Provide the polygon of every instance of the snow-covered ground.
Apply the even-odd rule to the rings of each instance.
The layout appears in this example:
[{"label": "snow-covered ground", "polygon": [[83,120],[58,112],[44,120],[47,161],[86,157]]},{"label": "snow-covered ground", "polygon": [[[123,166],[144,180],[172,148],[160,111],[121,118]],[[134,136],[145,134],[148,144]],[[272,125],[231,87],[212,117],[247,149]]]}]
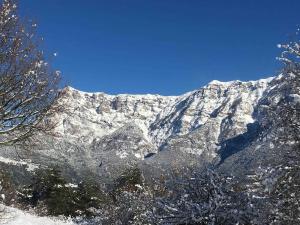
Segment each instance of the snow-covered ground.
[{"label": "snow-covered ground", "polygon": [[[69,220],[65,221],[53,218],[45,217],[40,217],[14,208],[6,207],[5,208],[4,219],[0,219],[0,224],[11,225],[74,225],[76,224]],[[2,205],[1,208],[3,207]]]}]

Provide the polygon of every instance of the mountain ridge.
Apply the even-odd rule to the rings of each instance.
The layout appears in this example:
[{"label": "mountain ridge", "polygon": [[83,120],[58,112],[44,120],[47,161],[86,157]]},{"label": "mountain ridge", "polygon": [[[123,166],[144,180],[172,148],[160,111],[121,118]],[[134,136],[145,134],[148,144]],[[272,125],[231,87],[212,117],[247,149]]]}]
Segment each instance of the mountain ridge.
[{"label": "mountain ridge", "polygon": [[[179,96],[141,95],[107,95],[101,92],[93,93],[82,92],[70,87],[65,88],[61,93],[60,102],[67,109],[53,118],[59,123],[55,131],[58,135],[54,137],[41,137],[42,145],[34,148],[29,155],[22,153],[22,158],[35,165],[58,166],[67,170],[73,176],[77,173],[79,177],[86,173],[97,176],[112,177],[120,172],[126,167],[139,164],[150,168],[154,166],[158,168],[162,165],[168,167],[172,164],[184,167],[185,165],[218,162],[226,155],[224,144],[233,139],[248,132],[249,125],[255,124],[257,118],[254,112],[258,103],[268,90],[272,89],[276,79],[280,79],[280,76],[245,82],[238,81],[226,82],[213,81],[199,89]],[[18,160],[21,151],[17,152],[8,149],[1,152],[2,157],[14,160]]]},{"label": "mountain ridge", "polygon": [[[233,81],[227,82],[213,81],[199,89],[177,96],[165,96],[148,94],[142,95],[121,94],[117,95],[111,95],[100,92],[92,93],[79,91],[71,87],[66,87],[61,93],[61,103],[68,108],[67,113],[59,114],[57,119],[61,122],[56,130],[62,137],[70,142],[90,147],[99,152],[106,148],[107,144],[101,144],[105,137],[114,139],[118,142],[118,136],[113,134],[126,126],[142,131],[140,135],[136,135],[136,132],[124,132],[124,142],[119,141],[119,147],[124,150],[115,153],[121,158],[132,154],[135,158],[143,159],[150,154],[154,154],[173,145],[183,145],[184,151],[198,155],[202,154],[204,148],[208,148],[212,155],[216,155],[218,143],[247,131],[247,125],[255,120],[252,116],[255,106],[274,77],[253,81]],[[193,144],[200,142],[191,148],[179,143],[181,139],[188,140],[192,140]],[[141,140],[133,145],[125,142],[136,138],[132,136],[139,136]],[[196,138],[202,140],[194,142],[196,132],[202,135]],[[207,135],[212,137],[206,140]],[[120,146],[126,144],[126,148]],[[191,137],[186,139],[187,135]]]}]

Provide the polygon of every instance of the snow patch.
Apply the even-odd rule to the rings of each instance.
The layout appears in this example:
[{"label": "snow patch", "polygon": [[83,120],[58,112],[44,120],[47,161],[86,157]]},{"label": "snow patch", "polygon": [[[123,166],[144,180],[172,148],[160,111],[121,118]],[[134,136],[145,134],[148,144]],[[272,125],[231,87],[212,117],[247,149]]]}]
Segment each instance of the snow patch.
[{"label": "snow patch", "polygon": [[21,210],[9,207],[4,207],[3,205],[1,206],[5,208],[5,213],[3,221],[1,218],[1,222],[6,225],[77,225],[70,220],[71,219],[66,220],[62,220],[55,218],[45,217],[41,217],[22,211]]},{"label": "snow patch", "polygon": [[5,164],[13,165],[26,166],[26,170],[30,172],[30,171],[34,171],[34,170],[39,168],[39,166],[35,164],[28,162],[23,161],[19,161],[7,158],[0,156],[0,162],[7,163]]},{"label": "snow patch", "polygon": [[117,152],[116,155],[120,157],[122,159],[126,158],[128,155],[128,153],[124,151],[120,152]]}]

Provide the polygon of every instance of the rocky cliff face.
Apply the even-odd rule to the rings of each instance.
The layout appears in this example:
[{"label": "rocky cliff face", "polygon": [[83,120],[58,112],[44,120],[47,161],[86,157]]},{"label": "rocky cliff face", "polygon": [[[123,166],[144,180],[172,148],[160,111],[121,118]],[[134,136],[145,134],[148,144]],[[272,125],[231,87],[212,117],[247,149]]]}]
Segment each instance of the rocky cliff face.
[{"label": "rocky cliff face", "polygon": [[252,114],[255,106],[262,96],[272,78],[255,81],[243,82],[239,81],[225,82],[213,81],[198,90],[177,96],[143,95],[109,95],[102,93],[86,93],[68,87],[63,91],[61,102],[67,107],[68,111],[58,116],[60,124],[56,131],[71,143],[82,144],[88,146],[93,146],[94,151],[115,151],[116,155],[122,158],[132,155],[137,158],[142,159],[152,153],[156,153],[167,148],[177,148],[184,152],[200,155],[205,151],[213,158],[216,154],[218,144],[247,130],[247,124],[255,122]]},{"label": "rocky cliff face", "polygon": [[[59,123],[56,129],[58,138],[43,137],[44,144],[22,158],[34,164],[60,166],[66,168],[73,178],[76,174],[94,174],[109,178],[114,174],[119,174],[125,167],[137,164],[149,171],[149,168],[163,168],[189,166],[195,163],[199,164],[214,162],[218,163],[239,151],[251,140],[251,132],[256,132],[255,127],[257,116],[254,112],[260,101],[274,88],[276,77],[254,81],[243,82],[239,81],[225,82],[213,81],[200,89],[178,96],[142,95],[110,95],[103,93],[87,93],[76,90],[70,87],[65,88],[62,92],[60,102],[68,109],[63,113],[56,115],[56,119]],[[1,151],[1,157],[17,160],[22,151],[12,156],[12,150]]]}]

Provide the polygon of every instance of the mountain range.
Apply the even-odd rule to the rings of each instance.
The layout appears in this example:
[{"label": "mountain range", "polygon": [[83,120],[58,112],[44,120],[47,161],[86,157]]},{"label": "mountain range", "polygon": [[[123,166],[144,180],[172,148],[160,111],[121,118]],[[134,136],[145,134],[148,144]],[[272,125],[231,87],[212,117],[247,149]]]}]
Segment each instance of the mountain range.
[{"label": "mountain range", "polygon": [[61,93],[60,102],[65,108],[63,112],[56,115],[54,119],[59,122],[55,130],[55,138],[44,136],[40,138],[43,143],[27,152],[9,148],[1,152],[3,161],[11,160],[20,161],[30,165],[49,165],[62,167],[70,177],[78,179],[84,174],[91,174],[95,176],[108,179],[117,175],[126,168],[138,165],[146,170],[153,170],[197,165],[201,166],[210,163],[219,165],[234,156],[252,141],[257,133],[259,116],[257,112],[260,105],[270,92],[282,83],[282,75],[254,81],[240,81],[222,82],[214,80],[203,87],[179,96],[141,95],[131,95],[127,94],[111,95],[100,92],[96,93],[83,92],[70,87],[64,88]]}]

